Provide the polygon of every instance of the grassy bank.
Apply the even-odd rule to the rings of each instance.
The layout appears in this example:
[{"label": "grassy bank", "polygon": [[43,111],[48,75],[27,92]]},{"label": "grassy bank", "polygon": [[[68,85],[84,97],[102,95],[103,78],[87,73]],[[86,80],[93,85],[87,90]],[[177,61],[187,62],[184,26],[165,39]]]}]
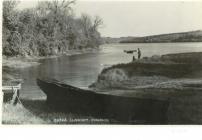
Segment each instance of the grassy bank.
[{"label": "grassy bank", "polygon": [[141,98],[161,99],[169,101],[170,105],[167,113],[168,117],[168,124],[202,124],[202,105],[201,101],[202,97],[202,52],[198,53],[193,53],[171,54],[160,56],[154,56],[150,58],[144,58],[131,63],[125,64],[120,64],[104,69],[98,77],[98,80],[90,86],[92,88],[97,91],[104,92],[110,94],[116,94],[131,96]]},{"label": "grassy bank", "polygon": [[23,100],[22,98],[22,104],[19,103],[15,106],[12,105],[7,103],[3,104],[3,108],[2,121],[3,124],[79,124],[101,124],[103,123],[108,124],[109,120],[101,118],[95,118],[89,115],[90,116],[82,116],[79,114],[77,114],[69,112],[60,112],[50,107],[46,104],[45,100]]},{"label": "grassy bank", "polygon": [[34,124],[38,123],[39,124],[43,124],[44,122],[43,120],[38,117],[34,115],[29,111],[25,108],[24,107],[23,105],[19,104],[18,104],[15,106],[14,106],[10,104],[6,103],[4,104],[3,105],[2,122],[4,124]]},{"label": "grassy bank", "polygon": [[118,64],[104,69],[98,77],[98,80],[93,84],[89,87],[95,87],[95,89],[101,87],[106,88],[121,87],[125,88],[127,87],[127,83],[134,87],[134,86],[138,86],[141,85],[141,86],[158,84],[163,82],[174,81],[182,79],[193,79],[191,80],[187,80],[190,81],[202,78],[202,52],[198,53],[191,53],[175,54],[171,54],[160,56],[158,57],[154,56],[150,58],[143,58],[139,60],[130,63],[124,64]]}]

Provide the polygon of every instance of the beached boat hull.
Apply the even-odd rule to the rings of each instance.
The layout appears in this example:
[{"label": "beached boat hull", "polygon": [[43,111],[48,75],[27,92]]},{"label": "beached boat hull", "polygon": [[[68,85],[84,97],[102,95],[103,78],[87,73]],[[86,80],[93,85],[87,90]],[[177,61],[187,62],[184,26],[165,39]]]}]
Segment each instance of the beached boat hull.
[{"label": "beached boat hull", "polygon": [[167,101],[158,100],[150,99],[146,99],[131,97],[119,96],[103,94],[97,93],[93,91],[80,89],[60,82],[55,80],[47,79],[37,79],[37,84],[47,96],[47,103],[52,106],[57,108],[60,110],[78,113],[86,115],[90,115],[95,116],[102,118],[102,117],[107,118],[121,122],[127,123],[136,122],[137,120],[149,123],[165,123],[167,119],[166,115],[169,104]]}]

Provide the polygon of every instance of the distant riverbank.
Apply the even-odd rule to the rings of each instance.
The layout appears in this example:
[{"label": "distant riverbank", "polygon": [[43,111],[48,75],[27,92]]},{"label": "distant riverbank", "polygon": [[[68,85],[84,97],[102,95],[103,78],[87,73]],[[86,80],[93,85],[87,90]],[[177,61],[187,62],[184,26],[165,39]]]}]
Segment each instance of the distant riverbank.
[{"label": "distant riverbank", "polygon": [[202,31],[200,30],[196,30],[198,31],[181,32],[177,33],[173,33],[163,34],[155,35],[140,37],[131,37],[133,36],[125,37],[114,38],[108,37],[103,37],[103,42],[106,43],[172,43],[193,42],[202,42]]}]

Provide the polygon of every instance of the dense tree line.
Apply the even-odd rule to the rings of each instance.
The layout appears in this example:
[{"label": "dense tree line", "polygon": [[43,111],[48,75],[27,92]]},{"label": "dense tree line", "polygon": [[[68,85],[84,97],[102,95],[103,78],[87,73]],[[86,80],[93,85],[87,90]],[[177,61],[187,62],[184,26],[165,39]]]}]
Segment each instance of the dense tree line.
[{"label": "dense tree line", "polygon": [[83,13],[80,18],[75,18],[74,13],[72,7],[76,2],[73,0],[64,0],[62,1],[56,0],[54,1],[47,1],[39,2],[36,8],[20,10],[15,9],[19,2],[15,1],[4,1],[3,4],[3,55],[10,56],[30,56],[34,55],[37,56],[45,56],[63,53],[67,52],[68,50],[77,49],[95,48],[99,46],[101,42],[100,34],[98,31],[99,26],[103,24],[102,20],[97,16],[93,18]]}]

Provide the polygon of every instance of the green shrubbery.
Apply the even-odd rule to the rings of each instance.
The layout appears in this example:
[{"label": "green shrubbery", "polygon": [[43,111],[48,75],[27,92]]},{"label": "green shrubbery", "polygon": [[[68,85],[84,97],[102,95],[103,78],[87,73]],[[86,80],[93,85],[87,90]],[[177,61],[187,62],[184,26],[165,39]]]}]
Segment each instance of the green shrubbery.
[{"label": "green shrubbery", "polygon": [[17,10],[16,7],[18,3],[17,1],[4,1],[3,4],[3,55],[8,56],[28,56],[26,55],[33,56],[31,55],[40,56],[45,56],[58,54],[67,52],[68,50],[77,49],[94,48],[99,46],[101,42],[100,32],[99,34],[98,30],[99,26],[102,24],[102,20],[98,16],[93,19],[89,16],[84,14],[79,18],[75,18],[73,12],[72,7],[75,2],[74,0],[62,1],[54,0],[56,1],[48,1],[40,2],[36,8],[20,10]]}]

